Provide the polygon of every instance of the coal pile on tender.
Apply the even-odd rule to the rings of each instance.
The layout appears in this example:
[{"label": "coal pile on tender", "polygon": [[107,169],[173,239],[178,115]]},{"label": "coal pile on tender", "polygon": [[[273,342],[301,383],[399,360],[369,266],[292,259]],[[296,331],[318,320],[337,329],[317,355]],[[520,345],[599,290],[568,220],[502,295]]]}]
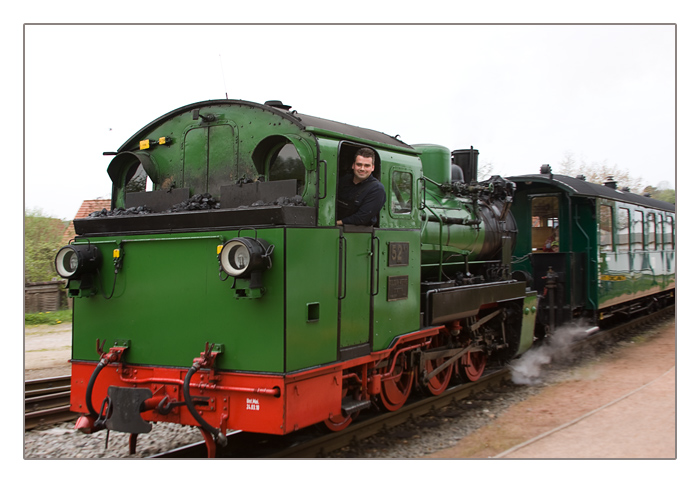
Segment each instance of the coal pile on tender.
[{"label": "coal pile on tender", "polygon": [[213,209],[220,209],[220,204],[213,196],[208,193],[198,194],[193,196],[187,200],[173,206],[164,212],[168,213],[187,211],[208,210]]},{"label": "coal pile on tender", "polygon": [[104,208],[100,211],[96,211],[87,215],[90,217],[102,217],[123,216],[127,216],[148,214],[153,213],[148,207],[144,206],[139,206],[137,207],[131,207],[127,209],[122,208],[118,207],[113,210],[108,210]]},{"label": "coal pile on tender", "polygon": [[[204,194],[198,194],[180,203],[174,205],[163,212],[167,213],[203,210],[220,209],[220,203],[211,195],[206,193]],[[119,207],[109,211],[105,208],[100,211],[96,211],[88,215],[90,217],[104,217],[127,216],[149,214],[156,212],[146,206],[139,206],[137,207],[131,207],[126,209]]]}]

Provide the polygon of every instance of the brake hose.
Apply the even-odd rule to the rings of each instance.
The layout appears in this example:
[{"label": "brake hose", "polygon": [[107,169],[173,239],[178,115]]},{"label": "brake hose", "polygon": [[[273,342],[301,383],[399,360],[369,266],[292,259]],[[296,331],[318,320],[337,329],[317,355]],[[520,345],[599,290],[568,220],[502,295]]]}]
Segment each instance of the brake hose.
[{"label": "brake hose", "polygon": [[191,378],[201,367],[199,363],[195,362],[188,372],[184,380],[183,393],[187,408],[195,419],[206,430],[213,434],[220,446],[225,447],[227,443],[227,437],[217,428],[215,428],[205,421],[196,409],[192,400],[189,387]]},{"label": "brake hose", "polygon": [[108,363],[104,358],[101,358],[95,369],[92,374],[88,383],[86,391],[86,406],[91,417],[98,420],[99,416],[92,404],[92,392],[97,378],[100,372]]}]

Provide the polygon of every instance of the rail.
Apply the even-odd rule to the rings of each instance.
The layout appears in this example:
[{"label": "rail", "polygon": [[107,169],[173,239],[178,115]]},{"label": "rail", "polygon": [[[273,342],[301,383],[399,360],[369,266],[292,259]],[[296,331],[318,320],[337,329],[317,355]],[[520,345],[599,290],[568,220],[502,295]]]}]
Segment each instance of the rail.
[{"label": "rail", "polygon": [[25,431],[39,426],[69,421],[77,418],[77,414],[70,412],[70,375],[31,380],[25,381]]},{"label": "rail", "polygon": [[[387,429],[397,426],[411,418],[423,415],[479,393],[502,385],[510,380],[510,370],[503,369],[484,376],[477,382],[448,388],[442,395],[416,400],[411,400],[399,411],[367,415],[358,419],[343,431],[323,435],[300,432],[301,438],[277,437],[266,435],[256,435],[237,432],[230,433],[226,454],[217,455],[223,457],[304,458],[323,456],[350,444],[355,443]],[[69,411],[70,397],[70,375],[43,379],[25,381],[25,431],[39,426],[76,419],[77,415]],[[653,324],[674,314],[675,306],[671,306],[649,315],[640,317],[612,329],[599,332],[577,343],[572,349],[577,350],[583,345],[607,344],[610,339],[620,339],[625,331],[634,330],[638,327]],[[202,443],[152,456],[156,458],[188,458],[207,455]],[[245,456],[246,451],[236,454],[227,453],[235,448],[249,449],[256,447],[255,455]],[[237,445],[236,438],[246,442]],[[255,442],[245,438],[259,438]]]},{"label": "rail", "polygon": [[[509,382],[511,378],[511,371],[507,369],[501,369],[484,376],[476,382],[450,387],[443,394],[418,400],[411,399],[404,407],[397,411],[375,414],[370,413],[363,415],[342,431],[328,434],[313,434],[313,430],[307,432],[303,430],[286,436],[255,435],[239,432],[228,434],[229,442],[226,448],[218,448],[217,457],[222,458],[309,458],[322,457],[351,444],[356,444],[369,437],[399,425],[412,418],[419,417],[459,401],[489,390],[493,390]],[[620,340],[628,333],[663,320],[674,314],[675,306],[672,306],[596,333],[571,345],[571,351],[578,351],[587,346],[607,345],[613,340]],[[152,456],[152,458],[193,458],[206,456],[206,450],[203,443],[198,443]]]}]

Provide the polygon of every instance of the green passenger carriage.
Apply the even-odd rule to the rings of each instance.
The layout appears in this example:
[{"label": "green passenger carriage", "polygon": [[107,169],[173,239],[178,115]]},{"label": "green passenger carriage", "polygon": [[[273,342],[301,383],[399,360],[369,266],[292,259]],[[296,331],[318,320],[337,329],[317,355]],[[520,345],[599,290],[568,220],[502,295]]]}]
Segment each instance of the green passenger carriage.
[{"label": "green passenger carriage", "polygon": [[627,189],[618,189],[616,182],[610,180],[603,185],[586,182],[584,178],[552,174],[549,165],[544,165],[541,174],[508,177],[517,187],[513,211],[520,231],[514,253],[516,260],[513,266],[516,277],[528,280],[543,296],[537,325],[547,331],[580,316],[601,321],[616,314],[628,314],[655,309],[672,302],[675,294],[675,250],[676,234],[675,205],[632,193]]},{"label": "green passenger carriage", "polygon": [[[389,410],[400,409],[416,386],[433,395],[444,391],[454,374],[470,381],[479,378],[488,358],[505,361],[526,351],[532,342],[538,295],[510,276],[510,253],[517,231],[511,212],[514,185],[499,177],[477,184],[475,149],[454,152],[432,145],[411,146],[383,133],[300,114],[277,101],[260,104],[244,101],[218,100],[195,103],[172,111],[146,125],[115,152],[107,170],[113,183],[112,210],[74,221],[78,237],[58,253],[56,266],[74,300],[71,409],[83,415],[77,426],[86,433],[105,428],[136,434],[150,431],[151,422],[164,421],[200,427],[212,456],[229,428],[282,435],[322,421],[331,429],[344,429],[361,410],[377,404]],[[376,152],[375,173],[388,194],[376,226],[335,226],[337,179],[349,169],[360,147]]]}]

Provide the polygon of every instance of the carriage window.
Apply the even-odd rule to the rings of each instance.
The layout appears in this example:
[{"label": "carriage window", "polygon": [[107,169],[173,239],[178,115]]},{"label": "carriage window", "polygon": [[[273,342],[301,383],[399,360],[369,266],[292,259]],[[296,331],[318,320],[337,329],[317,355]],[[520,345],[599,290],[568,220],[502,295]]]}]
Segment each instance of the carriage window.
[{"label": "carriage window", "polygon": [[617,241],[618,251],[623,252],[629,252],[630,248],[630,214],[628,209],[620,208],[617,215]]},{"label": "carriage window", "polygon": [[664,225],[664,250],[674,250],[674,239],[675,231],[674,218],[671,216],[667,216]]},{"label": "carriage window", "polygon": [[656,250],[656,217],[654,213],[649,213],[647,216],[646,230],[647,250]]},{"label": "carriage window", "polygon": [[534,197],[531,201],[531,207],[532,225],[531,229],[532,247],[533,252],[559,252],[559,212],[558,197],[549,196],[547,197]]},{"label": "carriage window", "polygon": [[643,215],[642,211],[635,210],[633,213],[632,238],[632,249],[635,251],[641,251],[644,249],[643,230]]},{"label": "carriage window", "polygon": [[612,237],[612,206],[602,205],[601,204],[599,216],[600,220],[599,225],[599,241],[600,251],[604,251],[608,252],[613,250]]},{"label": "carriage window", "polygon": [[289,143],[282,147],[275,158],[270,162],[269,175],[269,181],[273,181],[293,179],[297,179],[297,194],[302,194],[304,190],[306,169],[297,150],[293,144]]},{"label": "carriage window", "polygon": [[413,177],[411,173],[399,171],[395,171],[392,173],[391,208],[391,212],[397,214],[410,213],[412,208],[412,195]]}]

